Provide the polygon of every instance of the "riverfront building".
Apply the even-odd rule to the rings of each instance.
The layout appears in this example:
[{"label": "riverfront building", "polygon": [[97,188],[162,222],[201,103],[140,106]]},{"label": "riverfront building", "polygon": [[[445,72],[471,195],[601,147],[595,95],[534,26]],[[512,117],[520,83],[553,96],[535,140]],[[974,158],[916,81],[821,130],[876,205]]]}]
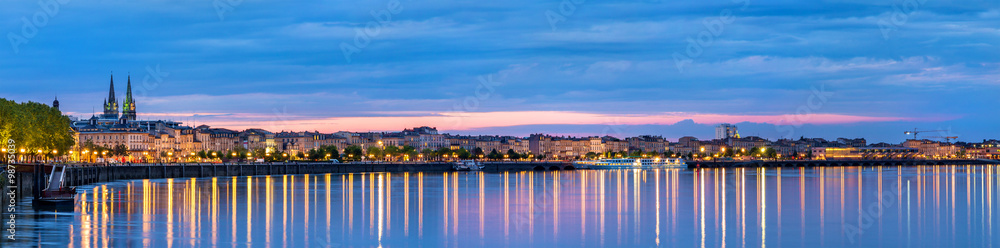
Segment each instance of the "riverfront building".
[{"label": "riverfront building", "polygon": [[715,138],[719,140],[730,138],[738,138],[740,137],[737,130],[736,126],[728,123],[724,123],[719,125],[715,127]]}]

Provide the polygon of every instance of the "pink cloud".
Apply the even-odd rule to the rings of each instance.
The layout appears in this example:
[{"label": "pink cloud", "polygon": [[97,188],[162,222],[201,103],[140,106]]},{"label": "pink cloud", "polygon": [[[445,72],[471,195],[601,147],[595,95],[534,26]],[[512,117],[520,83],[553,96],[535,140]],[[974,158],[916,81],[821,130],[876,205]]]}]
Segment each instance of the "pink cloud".
[{"label": "pink cloud", "polygon": [[606,125],[670,125],[689,118],[697,123],[707,124],[749,122],[788,125],[811,124],[838,124],[872,122],[905,121],[916,121],[925,119],[902,117],[877,117],[835,114],[781,115],[743,115],[684,113],[668,113],[639,115],[590,113],[559,111],[512,111],[510,112],[455,112],[427,113],[423,115],[356,117],[338,117],[311,119],[288,118],[279,115],[264,117],[260,115],[235,115],[242,117],[234,119],[226,116],[214,117],[203,117],[199,122],[214,126],[236,129],[261,128],[274,131],[291,130],[301,131],[314,130],[325,132],[348,131],[393,131],[418,126],[432,126],[444,130],[466,130],[482,128],[528,125],[572,124],[579,125],[591,124]]}]

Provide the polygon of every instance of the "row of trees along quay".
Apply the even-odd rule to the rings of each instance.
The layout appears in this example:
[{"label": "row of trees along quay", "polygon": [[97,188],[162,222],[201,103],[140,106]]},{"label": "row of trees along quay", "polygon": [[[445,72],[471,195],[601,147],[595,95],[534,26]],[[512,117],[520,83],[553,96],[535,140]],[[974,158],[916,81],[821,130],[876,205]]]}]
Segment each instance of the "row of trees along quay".
[{"label": "row of trees along quay", "polygon": [[[268,152],[264,149],[258,149],[252,150],[239,148],[232,150],[220,151],[204,150],[187,154],[168,152],[162,152],[156,156],[145,154],[150,162],[238,162],[253,161],[276,162],[303,161],[329,161],[333,160],[349,162],[358,161],[375,161],[398,162],[423,161],[443,161],[472,159],[496,161],[528,161],[546,159],[544,155],[536,157],[533,153],[518,153],[511,149],[505,152],[500,152],[494,149],[487,153],[482,148],[476,148],[471,151],[462,148],[455,150],[449,148],[425,149],[418,151],[413,146],[388,146],[384,148],[370,147],[366,150],[360,146],[354,145],[346,147],[341,154],[336,146],[328,145],[307,151],[291,154],[284,152]],[[610,158],[663,157],[694,159],[705,159],[743,157],[766,158],[777,159],[778,155],[774,149],[760,148],[756,147],[749,150],[742,150],[730,149],[720,153],[712,154],[702,153],[646,152],[640,151],[624,152],[587,153],[583,158],[590,159]],[[111,148],[97,146],[88,141],[83,146],[83,160],[92,162],[99,158],[112,158],[128,156],[128,151],[124,144]]]},{"label": "row of trees along quay", "polygon": [[[0,141],[3,145],[0,149],[0,154],[16,154],[16,160],[29,162],[38,161],[50,161],[69,154],[70,150],[74,145],[73,131],[70,127],[70,119],[57,109],[41,103],[31,102],[17,103],[0,97]],[[16,150],[7,152],[8,143],[13,140]]]},{"label": "row of trees along quay", "polygon": [[[352,145],[344,148],[341,154],[336,146],[328,145],[306,151],[292,154],[284,152],[268,152],[264,149],[251,150],[238,148],[233,150],[221,151],[204,150],[187,154],[176,154],[163,152],[158,159],[153,157],[152,161],[167,162],[218,162],[251,161],[279,162],[298,161],[329,161],[333,160],[349,162],[358,161],[377,161],[398,162],[421,161],[442,161],[472,159],[501,161],[506,160],[523,161],[527,160],[544,159],[544,155],[536,158],[532,153],[518,153],[511,149],[505,152],[494,150],[487,152],[480,148],[476,148],[471,151],[462,148],[455,150],[449,148],[429,149],[418,150],[411,146],[387,146],[383,148],[371,147],[364,149],[360,146]],[[99,150],[100,154],[107,150]]]}]

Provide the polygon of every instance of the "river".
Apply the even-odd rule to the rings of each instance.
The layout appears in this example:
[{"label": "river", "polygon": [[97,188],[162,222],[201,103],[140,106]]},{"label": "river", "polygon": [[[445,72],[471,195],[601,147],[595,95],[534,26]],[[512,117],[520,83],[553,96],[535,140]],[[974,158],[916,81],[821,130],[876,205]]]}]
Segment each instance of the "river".
[{"label": "river", "polygon": [[680,246],[684,247],[851,246],[938,246],[979,247],[1000,245],[1000,226],[995,230],[999,166],[962,166],[686,169],[643,169],[511,172],[383,173],[294,175],[140,180],[105,183],[78,187],[76,210],[68,213],[32,212],[28,200],[21,202],[16,215],[16,242],[3,238],[3,247],[27,246],[109,247],[130,246],[176,247],[414,247],[621,247]]}]

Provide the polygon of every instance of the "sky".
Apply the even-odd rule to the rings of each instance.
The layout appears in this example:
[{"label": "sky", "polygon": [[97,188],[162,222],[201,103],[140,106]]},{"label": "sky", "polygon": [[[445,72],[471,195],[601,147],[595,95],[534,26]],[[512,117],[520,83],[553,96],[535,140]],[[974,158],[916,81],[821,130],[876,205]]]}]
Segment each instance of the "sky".
[{"label": "sky", "polygon": [[124,98],[126,80],[131,77],[139,118],[172,120],[235,129],[262,128],[274,131],[396,131],[417,126],[433,126],[446,133],[526,136],[530,134],[634,136],[643,134],[660,135],[672,140],[688,135],[711,140],[717,123],[735,123],[743,136],[755,135],[771,139],[809,137],[865,137],[871,142],[902,142],[908,129],[939,130],[921,136],[957,136],[964,141],[1000,138],[1000,116],[996,112],[1000,97],[1000,2],[993,0],[940,1],[936,0],[763,1],[757,0],[664,1],[660,0],[598,1],[573,0],[447,1],[397,0],[313,1],[203,0],[199,1],[45,0],[37,1],[3,1],[0,10],[0,68],[0,98],[50,103],[57,95],[64,113],[86,119],[101,108],[113,74],[119,101]]}]

